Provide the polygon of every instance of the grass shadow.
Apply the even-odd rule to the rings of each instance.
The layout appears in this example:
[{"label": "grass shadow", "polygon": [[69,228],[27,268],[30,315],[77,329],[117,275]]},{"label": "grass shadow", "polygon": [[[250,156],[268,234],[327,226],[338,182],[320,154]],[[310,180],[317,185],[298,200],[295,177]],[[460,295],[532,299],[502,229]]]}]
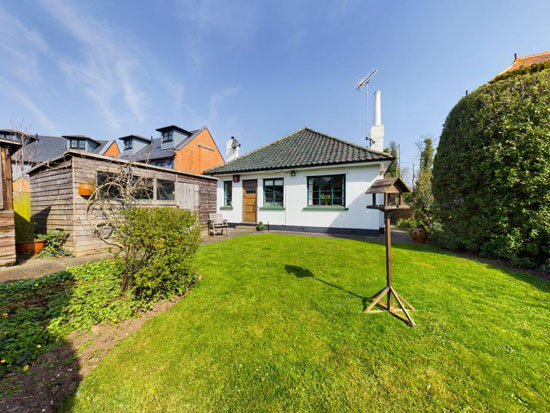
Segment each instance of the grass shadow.
[{"label": "grass shadow", "polygon": [[318,282],[346,293],[354,297],[361,299],[363,307],[363,311],[371,301],[372,297],[365,297],[336,284],[330,282],[317,277],[308,269],[293,265],[285,265],[285,270],[288,274],[292,274],[298,278],[310,278]]}]

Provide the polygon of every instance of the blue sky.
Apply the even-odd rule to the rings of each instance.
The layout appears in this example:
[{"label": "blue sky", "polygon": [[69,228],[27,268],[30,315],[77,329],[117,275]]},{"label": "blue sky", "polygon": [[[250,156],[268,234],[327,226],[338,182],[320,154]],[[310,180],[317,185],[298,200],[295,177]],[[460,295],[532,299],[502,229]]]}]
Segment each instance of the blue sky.
[{"label": "blue sky", "polygon": [[111,139],[132,133],[151,136],[160,125],[177,124],[190,130],[207,125],[221,148],[230,136],[238,137],[244,153],[305,126],[364,145],[365,96],[354,89],[357,81],[374,67],[379,70],[369,90],[382,89],[382,116],[387,139],[401,144],[403,164],[410,166],[418,154],[414,143],[427,133],[438,138],[447,113],[464,93],[488,81],[513,61],[513,52],[523,55],[550,50],[550,1],[265,1],[42,1],[0,1],[0,127],[7,128],[22,121],[33,134],[82,134],[101,139]]}]

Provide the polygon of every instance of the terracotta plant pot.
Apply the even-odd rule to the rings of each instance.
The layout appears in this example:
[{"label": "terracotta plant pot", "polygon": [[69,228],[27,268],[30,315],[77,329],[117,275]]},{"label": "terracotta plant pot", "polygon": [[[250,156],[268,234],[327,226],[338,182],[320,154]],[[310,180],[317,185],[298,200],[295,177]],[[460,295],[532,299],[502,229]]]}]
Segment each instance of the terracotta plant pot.
[{"label": "terracotta plant pot", "polygon": [[79,195],[84,196],[91,196],[95,188],[95,186],[91,183],[80,183],[78,187],[78,191]]},{"label": "terracotta plant pot", "polygon": [[423,244],[426,243],[427,237],[427,232],[425,228],[423,227],[416,227],[411,230],[410,234],[414,242]]},{"label": "terracotta plant pot", "polygon": [[18,254],[27,253],[32,253],[33,255],[38,253],[44,248],[45,244],[45,240],[34,240],[36,241],[18,242],[16,244],[16,253]]}]

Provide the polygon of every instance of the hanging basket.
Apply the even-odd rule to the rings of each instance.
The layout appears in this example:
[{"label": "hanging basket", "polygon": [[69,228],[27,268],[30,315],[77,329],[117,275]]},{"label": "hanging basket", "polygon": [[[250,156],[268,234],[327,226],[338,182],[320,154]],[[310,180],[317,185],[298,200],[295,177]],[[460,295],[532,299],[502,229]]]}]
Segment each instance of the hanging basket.
[{"label": "hanging basket", "polygon": [[95,189],[94,185],[90,183],[80,183],[78,187],[78,191],[79,195],[86,197],[87,197],[91,196]]}]

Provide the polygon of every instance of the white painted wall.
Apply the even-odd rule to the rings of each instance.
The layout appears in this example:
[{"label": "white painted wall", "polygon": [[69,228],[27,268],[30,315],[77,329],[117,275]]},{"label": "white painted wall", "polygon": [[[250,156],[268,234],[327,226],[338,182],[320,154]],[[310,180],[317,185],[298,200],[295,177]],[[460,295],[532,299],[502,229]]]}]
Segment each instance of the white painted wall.
[{"label": "white painted wall", "polygon": [[[267,172],[246,174],[240,174],[240,179],[238,183],[233,182],[232,195],[232,210],[223,209],[224,196],[223,187],[223,181],[232,181],[233,175],[218,175],[217,198],[217,210],[229,223],[242,223],[242,180],[257,179],[258,222],[261,221],[265,224],[295,226],[365,229],[379,230],[382,220],[380,211],[365,208],[372,202],[372,196],[364,194],[374,180],[382,177],[380,163],[371,163],[361,165],[352,165],[345,167],[329,167],[306,169],[297,169],[294,177],[290,176],[290,171]],[[349,210],[303,210],[307,205],[307,177],[312,176],[335,175],[346,174],[346,206]],[[263,202],[263,179],[272,179],[275,178],[284,178],[284,210],[262,210]],[[386,169],[389,163],[385,162],[382,171]]]}]

